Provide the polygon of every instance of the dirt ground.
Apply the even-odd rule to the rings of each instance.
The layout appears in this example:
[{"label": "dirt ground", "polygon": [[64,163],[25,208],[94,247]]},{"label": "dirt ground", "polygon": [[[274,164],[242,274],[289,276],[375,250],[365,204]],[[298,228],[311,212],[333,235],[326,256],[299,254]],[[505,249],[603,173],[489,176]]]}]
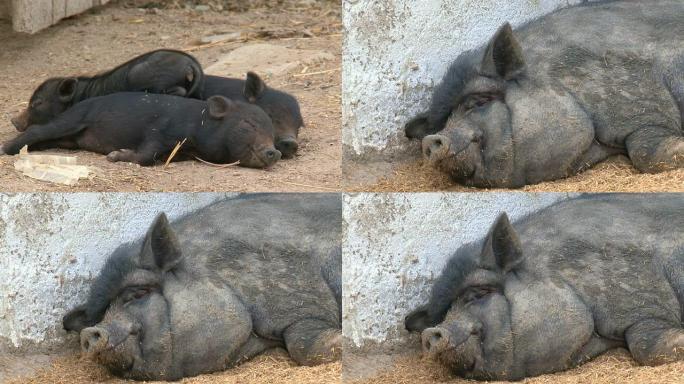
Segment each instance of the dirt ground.
[{"label": "dirt ground", "polygon": [[[289,358],[284,350],[275,350],[259,356],[235,368],[222,372],[183,379],[176,383],[189,384],[207,384],[211,383],[234,384],[335,384],[340,382],[341,368],[341,363],[333,363],[312,367],[306,367],[298,366]],[[8,379],[4,384],[79,384],[102,383],[116,384],[134,382],[117,378],[108,373],[106,369],[88,360],[82,359],[77,355],[69,355],[57,358],[47,367],[41,369],[30,375]]]},{"label": "dirt ground", "polygon": [[[7,21],[0,21],[0,67],[3,71],[3,80],[0,84],[0,142],[4,142],[17,134],[9,119],[25,107],[34,89],[48,77],[96,73],[113,67],[147,51],[160,48],[187,49],[206,67],[228,52],[245,44],[265,43],[294,48],[320,50],[333,54],[335,58],[308,65],[302,64],[285,74],[263,78],[269,86],[294,94],[299,99],[306,127],[301,131],[299,153],[294,159],[280,161],[267,171],[239,167],[217,168],[194,161],[175,162],[168,166],[144,167],[128,163],[109,163],[103,155],[79,151],[53,150],[45,152],[77,156],[78,163],[95,167],[94,178],[80,181],[76,186],[64,186],[28,178],[14,169],[15,156],[0,156],[0,176],[4,192],[41,191],[326,191],[339,189],[341,152],[340,135],[340,65],[342,28],[339,2],[291,0],[281,1],[277,7],[251,8],[244,12],[223,11],[219,12],[190,9],[145,9],[126,6],[133,2],[121,0],[66,20],[32,36],[13,33]],[[239,42],[200,45],[200,37],[240,31],[244,40]],[[269,58],[254,57],[258,62]]]},{"label": "dirt ground", "polygon": [[[627,157],[615,156],[582,173],[569,178],[527,186],[513,191],[526,192],[684,192],[684,169],[680,169],[656,174],[643,174],[634,168]],[[462,186],[454,182],[445,174],[433,168],[421,159],[400,160],[393,164],[382,162],[362,164],[344,164],[344,189],[348,191],[361,192],[418,192],[441,191],[466,192],[501,191],[512,191],[505,189],[481,189]]]},{"label": "dirt ground", "polygon": [[[563,372],[526,379],[518,382],[528,384],[679,384],[684,383],[684,361],[655,367],[645,367],[636,365],[626,350],[616,350],[605,354],[590,362],[577,368]],[[391,368],[372,377],[368,377],[360,380],[349,380],[345,379],[345,383],[366,384],[411,384],[418,383],[425,384],[440,383],[463,384],[469,383],[473,384],[478,382],[455,377],[436,362],[421,359],[417,356],[397,358]],[[490,383],[511,383],[498,381]]]}]

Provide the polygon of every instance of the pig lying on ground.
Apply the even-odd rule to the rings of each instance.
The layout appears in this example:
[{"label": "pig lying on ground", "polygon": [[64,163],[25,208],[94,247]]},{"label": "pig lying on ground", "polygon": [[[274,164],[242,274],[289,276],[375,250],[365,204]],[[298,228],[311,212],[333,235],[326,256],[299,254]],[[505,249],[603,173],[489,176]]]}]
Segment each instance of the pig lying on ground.
[{"label": "pig lying on ground", "polygon": [[270,166],[280,159],[280,152],[273,147],[273,128],[270,118],[257,106],[216,96],[204,101],[167,95],[139,93],[116,93],[109,95],[84,100],[45,125],[35,125],[1,147],[0,154],[16,155],[25,144],[32,150],[51,148],[82,149],[107,155],[107,160],[133,162],[142,165],[152,165],[157,161],[164,161],[177,144],[187,138],[179,153],[196,156],[207,161],[217,163],[228,163],[239,161],[242,166],[259,168]]},{"label": "pig lying on ground", "polygon": [[482,187],[518,187],[573,175],[615,154],[626,154],[639,171],[653,173],[684,166],[684,135],[682,123],[684,112],[684,3],[678,0],[654,2],[624,1],[593,3],[558,11],[513,31],[507,23],[499,29],[486,47],[465,53],[458,57],[435,90],[429,111],[414,118],[405,127],[406,137],[421,139],[424,157],[434,166],[464,185]]},{"label": "pig lying on ground", "polygon": [[216,95],[221,95],[231,99],[239,100],[255,104],[260,107],[271,117],[275,131],[275,146],[282,154],[283,158],[292,158],[298,149],[297,137],[300,129],[304,124],[301,114],[299,105],[295,97],[289,94],[267,87],[261,78],[253,72],[248,72],[246,80],[205,75],[204,86],[202,93],[204,98]]},{"label": "pig lying on ground", "polygon": [[298,364],[312,365],[338,360],[341,355],[341,200],[338,194],[264,194],[246,196],[217,203],[187,216],[170,225],[163,214],[159,215],[142,241],[120,246],[110,257],[91,287],[87,302],[66,314],[63,319],[64,329],[80,332],[81,346],[84,354],[107,366],[113,373],[126,378],[145,380],[168,380],[226,369],[273,347],[284,347]]},{"label": "pig lying on ground", "polygon": [[11,120],[17,130],[24,131],[31,125],[48,123],[75,104],[89,98],[120,92],[145,92],[194,97],[199,96],[202,88],[203,74],[201,66],[194,57],[183,52],[167,49],[152,51],[137,57],[109,71],[90,77],[51,78],[47,80],[36,89],[30,99],[28,108]]},{"label": "pig lying on ground", "polygon": [[655,365],[684,359],[684,199],[678,194],[621,195],[617,194],[584,197],[556,204],[511,225],[505,213],[499,217],[484,240],[461,247],[450,260],[433,286],[429,302],[406,317],[405,325],[408,330],[422,332],[423,351],[464,377],[485,380],[513,380],[562,370],[579,365],[611,348],[626,347],[639,364]]}]

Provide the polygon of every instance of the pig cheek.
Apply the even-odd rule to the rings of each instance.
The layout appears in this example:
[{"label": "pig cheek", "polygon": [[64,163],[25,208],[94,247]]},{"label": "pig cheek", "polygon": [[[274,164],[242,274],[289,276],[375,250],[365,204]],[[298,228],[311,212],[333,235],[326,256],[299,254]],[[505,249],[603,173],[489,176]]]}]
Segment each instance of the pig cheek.
[{"label": "pig cheek", "polygon": [[[251,316],[240,300],[229,288],[216,285],[208,280],[202,280],[178,290],[171,298],[171,309],[173,345],[181,346],[175,352],[178,361],[184,361],[184,372],[196,374],[225,368],[230,359],[250,337],[252,330],[252,323]],[[196,299],[202,296],[203,300]]]},{"label": "pig cheek", "polygon": [[141,334],[133,336],[129,339],[139,344],[129,349],[132,351],[139,351],[137,356],[140,358],[135,359],[134,373],[139,375],[136,377],[149,378],[168,377],[170,368],[173,363],[172,359],[173,353],[171,349],[172,344],[171,335],[171,326],[169,316],[169,310],[167,302],[161,294],[155,294],[148,299],[148,305],[141,309],[137,315],[140,319],[142,330]]},{"label": "pig cheek", "polygon": [[495,295],[473,315],[479,318],[483,326],[481,334],[481,360],[476,368],[480,373],[479,378],[493,378],[500,377],[510,370],[513,364],[513,340],[511,326],[511,316],[508,301],[503,295]]}]

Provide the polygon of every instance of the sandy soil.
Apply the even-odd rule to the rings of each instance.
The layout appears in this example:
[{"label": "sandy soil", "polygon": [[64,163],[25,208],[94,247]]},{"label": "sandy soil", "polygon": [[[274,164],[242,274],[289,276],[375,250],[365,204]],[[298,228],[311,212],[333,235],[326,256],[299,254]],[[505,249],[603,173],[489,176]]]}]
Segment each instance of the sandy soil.
[{"label": "sandy soil", "polygon": [[[183,379],[176,383],[191,384],[207,384],[211,383],[234,384],[331,384],[340,382],[341,363],[333,363],[312,367],[304,367],[298,366],[289,358],[284,350],[274,350],[259,356],[235,368],[222,372]],[[114,377],[104,368],[88,360],[82,359],[77,355],[69,355],[55,358],[50,365],[29,375],[8,379],[4,384],[79,384],[102,383],[116,384],[133,382]]]},{"label": "sandy soil", "polygon": [[[684,383],[684,361],[655,367],[645,367],[636,365],[626,350],[616,350],[605,354],[590,362],[577,368],[563,372],[525,379],[517,383],[536,384],[678,384]],[[479,382],[455,377],[440,365],[432,361],[424,360],[417,356],[397,358],[391,367],[385,371],[373,376],[358,380],[345,380],[345,382],[352,382],[358,384],[408,384],[419,383],[423,384],[441,383],[462,384]],[[491,382],[495,383],[510,383],[508,382]]]},{"label": "sandy soil", "polygon": [[[187,10],[183,9],[143,9],[126,7],[127,1],[116,1],[106,6],[69,19],[32,36],[13,33],[8,22],[0,20],[0,67],[3,71],[3,80],[0,84],[0,143],[18,134],[8,119],[25,107],[34,89],[48,77],[95,73],[107,69],[149,50],[161,48],[188,49],[205,66],[212,64],[220,56],[244,44],[263,42],[294,48],[315,49],[333,53],[335,59],[299,67],[285,74],[264,79],[268,85],[292,93],[299,99],[306,126],[300,134],[300,152],[294,159],[281,161],[269,170],[258,170],[239,167],[217,168],[194,161],[172,163],[169,167],[146,167],[125,163],[109,163],[102,155],[84,152],[56,150],[46,152],[78,156],[78,163],[91,166],[97,171],[92,179],[80,181],[74,188],[31,179],[20,174],[13,165],[17,158],[0,155],[0,178],[5,192],[38,191],[324,191],[339,189],[341,152],[340,147],[340,83],[341,29],[340,4],[336,2],[305,2],[285,0],[276,8],[253,8],[241,13]],[[199,47],[199,39],[205,35],[241,31],[248,41]]]},{"label": "sandy soil", "polygon": [[[625,156],[615,156],[580,174],[565,179],[526,186],[513,191],[526,192],[684,192],[684,169],[680,169],[656,174],[644,174],[635,169]],[[466,187],[454,182],[445,174],[433,168],[421,159],[399,160],[394,163],[381,162],[361,164],[344,164],[344,187],[345,191],[363,192],[418,192],[441,191],[467,192],[500,191],[512,191],[505,189],[482,189]]]}]

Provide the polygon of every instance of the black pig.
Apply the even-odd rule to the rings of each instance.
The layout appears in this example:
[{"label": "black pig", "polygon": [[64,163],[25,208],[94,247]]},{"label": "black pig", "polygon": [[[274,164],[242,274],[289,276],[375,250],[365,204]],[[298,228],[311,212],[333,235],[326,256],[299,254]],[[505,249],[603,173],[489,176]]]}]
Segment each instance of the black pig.
[{"label": "black pig", "polygon": [[66,314],[63,319],[64,329],[79,332],[83,354],[107,366],[116,375],[139,380],[171,380],[229,368],[270,348],[285,347],[296,362],[303,365],[313,365],[340,359],[341,352],[341,197],[335,194],[266,194],[245,196],[217,203],[169,224],[163,213],[157,217],[143,240],[123,245],[112,254],[91,287],[87,301]]},{"label": "black pig", "polygon": [[192,97],[199,96],[202,89],[203,73],[201,66],[192,55],[179,51],[165,49],[152,51],[139,56],[109,71],[90,77],[62,77],[48,79],[36,89],[30,99],[28,107],[11,121],[18,131],[24,131],[31,125],[47,123],[75,104],[86,99],[118,92],[147,92]]},{"label": "black pig", "polygon": [[558,11],[519,28],[514,32],[507,23],[497,31],[487,46],[463,54],[456,59],[434,92],[429,111],[411,120],[405,128],[406,137],[421,139],[424,157],[434,166],[464,185],[482,187],[518,187],[573,175],[615,154],[626,154],[639,171],[651,173],[684,167],[684,135],[682,121],[684,100],[684,1],[664,1],[655,2],[623,1],[591,3]]},{"label": "black pig", "polygon": [[465,245],[456,251],[435,283],[428,303],[407,316],[405,323],[407,330],[421,332],[424,351],[463,377],[485,380],[515,380],[575,367],[612,348],[627,347],[638,364],[653,365],[684,360],[684,200],[681,194],[610,194],[589,196],[558,203],[511,224],[504,212],[481,241]]},{"label": "black pig", "polygon": [[0,154],[16,155],[23,146],[28,145],[30,150],[50,148],[82,149],[107,155],[107,160],[133,162],[142,165],[153,165],[156,161],[164,160],[178,143],[187,138],[179,153],[197,156],[209,162],[224,163],[239,161],[242,166],[258,168],[270,166],[280,159],[280,152],[273,147],[273,128],[270,118],[258,107],[244,102],[229,100],[221,96],[214,96],[205,101],[168,95],[141,93],[116,93],[84,100],[45,125],[35,125],[1,147]]},{"label": "black pig", "polygon": [[304,124],[301,114],[299,105],[295,97],[289,94],[266,86],[262,79],[255,72],[248,72],[246,80],[207,75],[205,77],[203,92],[203,97],[209,97],[215,95],[221,95],[231,99],[240,100],[255,104],[260,107],[271,117],[275,131],[275,146],[282,154],[283,158],[292,158],[298,149],[298,134],[300,129]]}]

